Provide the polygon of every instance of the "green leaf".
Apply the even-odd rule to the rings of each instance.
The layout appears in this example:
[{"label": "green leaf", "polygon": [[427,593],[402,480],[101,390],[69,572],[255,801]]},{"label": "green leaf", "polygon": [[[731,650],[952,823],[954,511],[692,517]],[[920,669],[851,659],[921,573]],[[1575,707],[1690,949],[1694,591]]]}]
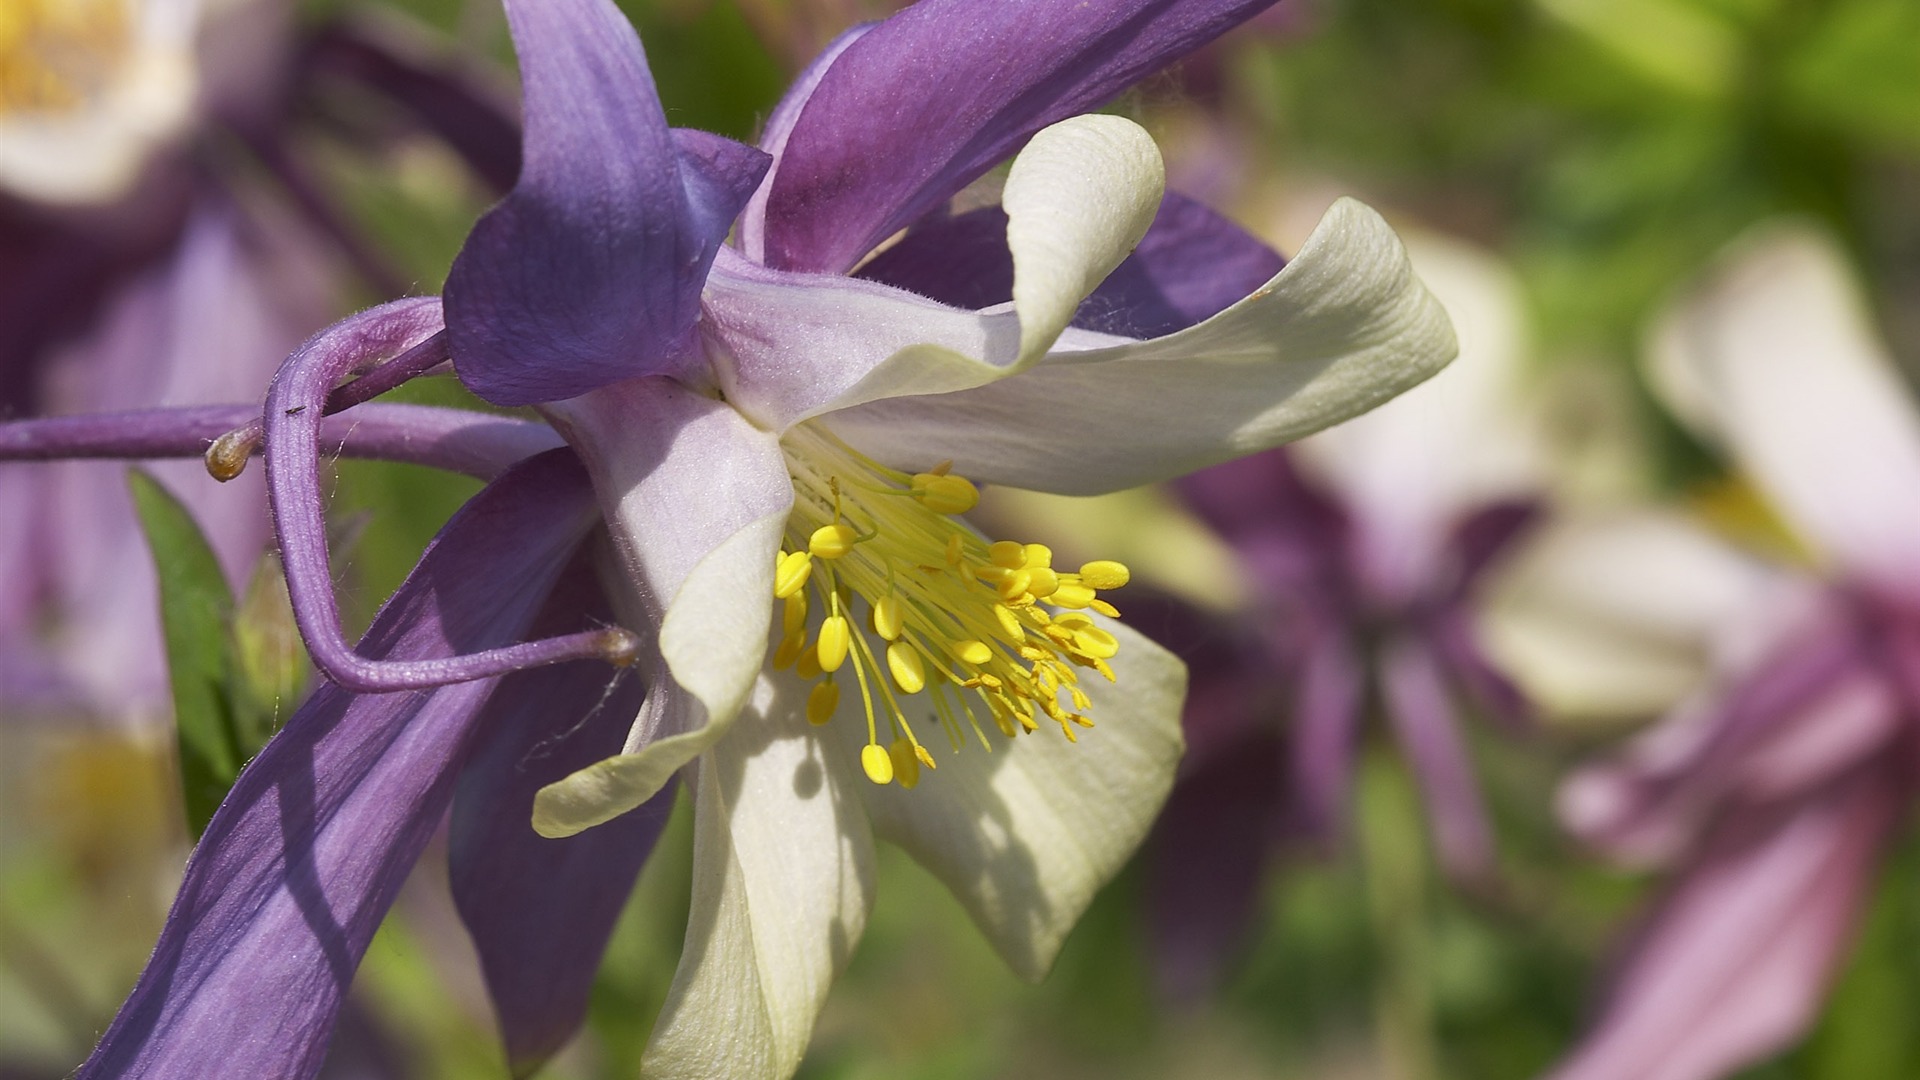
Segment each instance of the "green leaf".
[{"label": "green leaf", "polygon": [[234,602],[218,560],[186,508],[151,475],[136,469],[128,474],[134,502],[153,555],[159,583],[161,614],[174,702],[181,779],[188,826],[197,839],[232,784],[246,755],[238,735],[231,687],[233,666],[230,631]]},{"label": "green leaf", "polygon": [[250,758],[281,725],[292,707],[301,700],[309,672],[306,653],[296,625],[279,558],[269,551],[260,557],[234,613],[231,634],[233,653],[233,691],[236,743],[243,759]]}]

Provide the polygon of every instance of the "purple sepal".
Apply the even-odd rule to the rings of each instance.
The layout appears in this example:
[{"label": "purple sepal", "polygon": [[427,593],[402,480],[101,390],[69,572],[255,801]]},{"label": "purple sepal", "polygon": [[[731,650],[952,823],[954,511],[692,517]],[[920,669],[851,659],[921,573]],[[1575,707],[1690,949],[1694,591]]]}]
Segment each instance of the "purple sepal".
[{"label": "purple sepal", "polygon": [[693,333],[704,276],[728,229],[758,182],[766,158],[747,148],[720,153],[716,136],[676,139],[667,126],[638,38],[627,20],[609,0],[514,0],[506,5],[522,72],[525,124],[522,173],[512,193],[478,222],[450,271],[444,294],[456,370],[471,390],[495,404],[522,405],[569,398],[619,379],[674,372],[697,357]]},{"label": "purple sepal", "polygon": [[1229,219],[1198,202],[1174,193],[1165,195],[1154,222],[1130,256],[1080,305],[1073,324],[1089,329],[1143,339],[1167,335],[1210,318],[1262,287],[1284,268],[1285,262],[1277,252]]},{"label": "purple sepal", "polygon": [[[79,1076],[83,1078],[222,1076],[308,1078],[319,1068],[340,1002],[387,907],[452,800],[455,781],[493,681],[476,681],[428,691],[370,696],[323,684],[242,773],[189,860],[183,884],[145,972]],[[555,501],[592,500],[589,480],[573,455],[555,452],[525,462],[474,498],[444,528],[360,643],[369,656],[426,659],[503,645],[520,638],[584,533],[572,515],[551,513]]]},{"label": "purple sepal", "polygon": [[1404,638],[1386,645],[1380,663],[1380,677],[1386,715],[1419,783],[1439,863],[1458,882],[1487,882],[1498,871],[1492,831],[1483,807],[1465,742],[1441,666],[1424,643]]},{"label": "purple sepal", "polygon": [[925,0],[886,20],[847,47],[819,79],[785,142],[766,205],[765,263],[783,269],[843,273],[885,238],[925,214],[1012,153],[1041,128],[1099,105],[1132,84],[1271,5],[1272,0],[1092,0],[1071,4],[1009,3],[1005,0]]},{"label": "purple sepal", "polygon": [[1012,300],[1014,266],[1006,235],[1008,218],[999,206],[988,206],[957,215],[930,215],[914,225],[899,241],[862,266],[854,276],[901,288],[957,308],[978,310]]},{"label": "purple sepal", "polygon": [[[1199,203],[1175,193],[1166,194],[1154,222],[1137,247],[1079,307],[1073,326],[1142,339],[1166,335],[1208,319],[1260,288],[1284,267],[1284,259],[1235,223]],[[960,215],[926,219],[860,269],[858,276],[903,288],[956,307],[979,309],[1011,300],[1014,270],[1006,238],[1007,218],[1000,208],[988,207]]]},{"label": "purple sepal", "polygon": [[1730,804],[1691,858],[1688,868],[1627,938],[1592,1028],[1565,1062],[1546,1075],[1548,1080],[1715,1080],[1774,1053],[1801,1035],[1814,1020],[1871,888],[1873,871],[1908,803],[1912,780],[1906,743],[1899,754],[1887,755],[1836,778],[1810,799],[1768,804]]},{"label": "purple sepal", "polygon": [[1215,990],[1254,922],[1268,855],[1273,850],[1283,788],[1283,749],[1278,739],[1262,731],[1242,740],[1231,754],[1219,754],[1181,780],[1163,811],[1148,846],[1148,913],[1157,989],[1165,999],[1182,1004],[1196,1004]]},{"label": "purple sepal", "polygon": [[1364,675],[1343,627],[1326,626],[1308,636],[1296,687],[1290,753],[1297,812],[1305,834],[1326,848],[1343,840],[1363,717],[1365,687]]},{"label": "purple sepal", "polygon": [[1545,509],[1538,499],[1511,499],[1481,506],[1458,522],[1447,542],[1455,560],[1455,589],[1449,600],[1462,599],[1484,573],[1512,550],[1515,543],[1543,518]]},{"label": "purple sepal", "polygon": [[[454,803],[450,839],[450,878],[454,900],[475,945],[502,1030],[509,1064],[515,1076],[528,1076],[573,1036],[582,1021],[602,953],[627,897],[673,806],[672,784],[637,810],[566,840],[541,838],[531,828],[532,802],[538,788],[619,752],[644,698],[644,682],[631,672],[614,675],[603,664],[575,663],[509,675],[489,701],[481,724],[487,737],[462,776]],[[611,617],[589,560],[582,559],[563,577],[533,634],[560,634]]]}]

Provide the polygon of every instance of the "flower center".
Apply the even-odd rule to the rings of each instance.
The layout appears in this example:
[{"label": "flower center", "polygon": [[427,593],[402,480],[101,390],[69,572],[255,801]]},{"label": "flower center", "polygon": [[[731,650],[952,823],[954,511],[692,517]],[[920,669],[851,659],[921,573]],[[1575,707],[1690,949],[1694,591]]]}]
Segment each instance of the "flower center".
[{"label": "flower center", "polygon": [[969,730],[991,751],[982,716],[1006,738],[1036,730],[1043,714],[1077,742],[1076,727],[1094,726],[1076,668],[1090,668],[1112,681],[1117,640],[1084,612],[1119,615],[1098,593],[1125,585],[1130,572],[1116,561],[1089,562],[1073,573],[1057,571],[1045,545],[984,541],[956,518],[978,502],[974,484],[942,467],[911,475],[875,463],[817,425],[803,424],[786,434],[782,443],[796,495],[774,581],[784,631],[773,662],[813,682],[805,710],[812,724],[825,724],[837,709],[844,670],[850,666],[866,712],[868,735],[861,766],[874,783],[916,786],[920,767],[936,767],[906,712],[921,701],[920,718],[940,725],[957,751]]},{"label": "flower center", "polygon": [[118,0],[8,0],[0,6],[0,113],[69,110],[97,94],[132,46],[132,33],[126,4]]}]

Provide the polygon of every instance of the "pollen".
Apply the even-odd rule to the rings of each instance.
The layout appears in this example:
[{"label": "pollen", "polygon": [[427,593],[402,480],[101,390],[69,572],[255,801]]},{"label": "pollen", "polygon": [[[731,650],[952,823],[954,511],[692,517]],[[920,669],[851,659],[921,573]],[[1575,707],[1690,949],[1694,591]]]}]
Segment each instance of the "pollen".
[{"label": "pollen", "polygon": [[1045,545],[986,541],[956,516],[978,504],[978,488],[945,464],[914,474],[887,468],[854,450],[816,422],[788,431],[782,443],[796,496],[773,584],[781,632],[773,662],[812,683],[804,713],[815,726],[833,722],[850,668],[867,728],[860,766],[871,782],[913,788],[937,762],[919,735],[937,726],[956,753],[970,738],[990,752],[995,743],[1056,725],[1070,742],[1092,724],[1092,700],[1080,684],[1082,669],[1111,680],[1119,642],[1095,617],[1117,618],[1119,612],[1098,594],[1127,584],[1128,568],[1109,559],[1085,563],[1076,572],[1054,567],[1054,552]]}]

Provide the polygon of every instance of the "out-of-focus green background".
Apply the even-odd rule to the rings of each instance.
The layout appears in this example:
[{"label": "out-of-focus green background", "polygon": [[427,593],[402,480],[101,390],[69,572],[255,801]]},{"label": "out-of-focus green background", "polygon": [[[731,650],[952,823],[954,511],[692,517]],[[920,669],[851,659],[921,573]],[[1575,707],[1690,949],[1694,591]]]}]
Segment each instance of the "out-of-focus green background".
[{"label": "out-of-focus green background", "polygon": [[[1656,305],[1748,224],[1784,214],[1815,218],[1841,238],[1856,262],[1896,356],[1920,363],[1920,5],[1910,0],[1326,0],[1292,3],[1119,104],[1161,136],[1175,177],[1198,178],[1218,204],[1256,227],[1284,216],[1283,204],[1335,189],[1360,195],[1400,224],[1460,235],[1508,259],[1524,284],[1538,365],[1586,365],[1618,374],[1655,488],[1683,496],[1713,482],[1719,467],[1635,390],[1638,347]],[[1648,883],[1591,864],[1553,828],[1553,781],[1608,733],[1547,730],[1531,741],[1476,746],[1514,888],[1498,900],[1462,898],[1435,875],[1410,780],[1390,753],[1370,750],[1362,770],[1354,851],[1270,869],[1261,927],[1217,999],[1188,1009],[1159,1005],[1148,986],[1136,868],[1098,899],[1046,984],[1028,987],[1003,969],[941,888],[896,852],[883,849],[878,911],[850,971],[833,992],[801,1075],[808,1078],[1402,1077],[1501,1080],[1533,1076],[1571,1044],[1609,939]],[[0,735],[0,1073],[58,1077],[81,1059],[131,983],[157,930],[187,846],[166,743],[42,725]],[[444,864],[430,854],[366,958],[341,1054],[436,1080],[502,1075],[486,1003],[444,890]],[[751,138],[803,52],[859,5],[771,0],[628,0],[673,123]],[[1910,841],[1889,861],[1866,927],[1812,1037],[1748,1077],[1889,1080],[1920,1076],[1920,850]],[[561,1078],[631,1077],[677,958],[686,907],[690,826],[682,811],[648,868],[607,959],[586,1034],[543,1075]],[[435,290],[484,197],[433,151],[377,159],[320,148],[327,180],[423,291]],[[474,484],[406,467],[344,464],[332,511],[356,532],[341,567],[362,621]],[[511,73],[503,24],[491,0],[312,0],[305,13],[405,19]],[[414,400],[458,400],[456,386],[410,386]]]}]

